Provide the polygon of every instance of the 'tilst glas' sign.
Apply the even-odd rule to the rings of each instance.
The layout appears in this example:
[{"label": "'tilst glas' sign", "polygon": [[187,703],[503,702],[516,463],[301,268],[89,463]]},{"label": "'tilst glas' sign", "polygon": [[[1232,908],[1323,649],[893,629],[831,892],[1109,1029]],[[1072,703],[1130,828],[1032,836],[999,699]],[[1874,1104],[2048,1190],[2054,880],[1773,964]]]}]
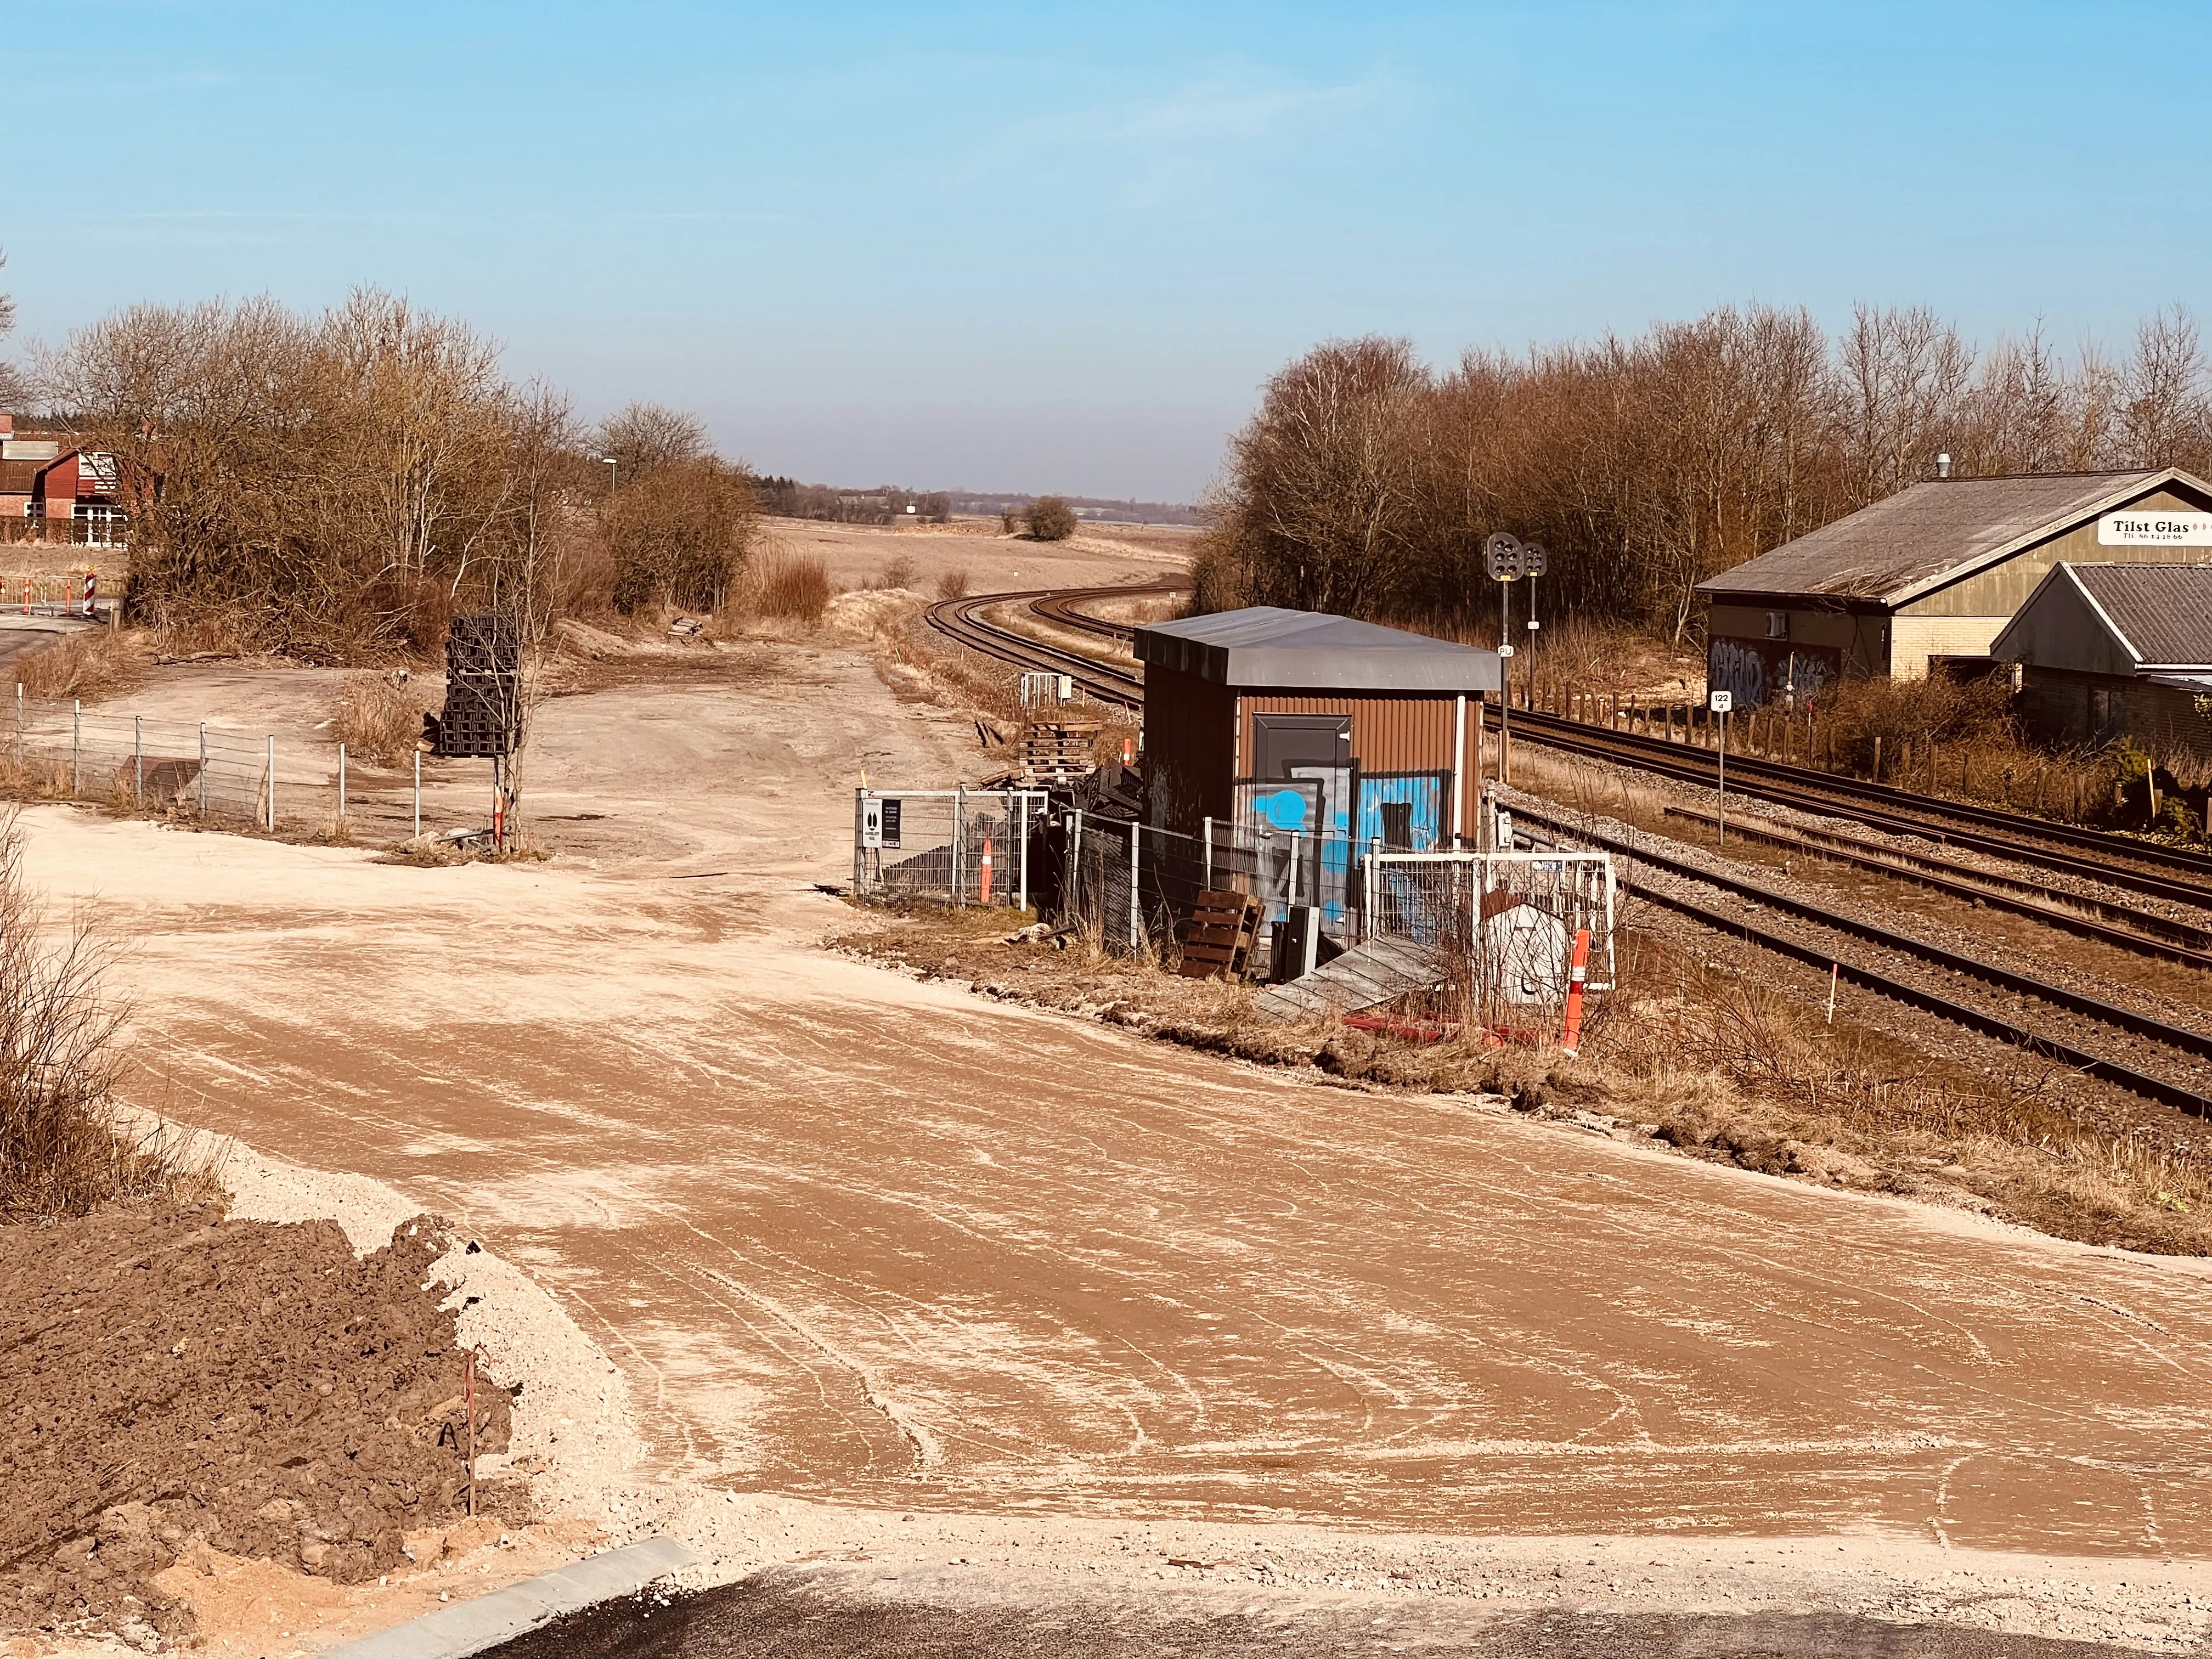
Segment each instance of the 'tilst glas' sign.
[{"label": "'tilst glas' sign", "polygon": [[2100,546],[2212,546],[2212,513],[2179,510],[2167,512],[2125,512],[2106,514],[2099,522],[2098,542]]}]

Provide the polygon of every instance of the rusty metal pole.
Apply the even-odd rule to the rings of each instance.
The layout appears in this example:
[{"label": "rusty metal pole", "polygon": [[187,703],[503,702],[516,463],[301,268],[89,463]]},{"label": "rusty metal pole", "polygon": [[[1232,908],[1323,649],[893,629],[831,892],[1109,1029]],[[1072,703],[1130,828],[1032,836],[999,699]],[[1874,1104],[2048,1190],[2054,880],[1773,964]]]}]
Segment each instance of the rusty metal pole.
[{"label": "rusty metal pole", "polygon": [[466,1448],[468,1482],[467,1515],[471,1518],[475,1517],[477,1509],[476,1479],[476,1397],[475,1391],[477,1349],[472,1345],[465,1359],[465,1372]]}]

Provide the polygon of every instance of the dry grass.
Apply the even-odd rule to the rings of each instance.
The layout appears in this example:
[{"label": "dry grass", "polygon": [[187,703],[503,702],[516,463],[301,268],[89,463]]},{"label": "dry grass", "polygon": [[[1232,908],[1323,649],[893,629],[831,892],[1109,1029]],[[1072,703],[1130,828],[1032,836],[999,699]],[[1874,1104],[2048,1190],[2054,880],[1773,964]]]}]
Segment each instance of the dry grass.
[{"label": "dry grass", "polygon": [[127,1063],[127,1007],[106,994],[102,981],[115,954],[111,943],[82,925],[57,934],[46,927],[44,910],[27,888],[21,867],[22,845],[12,817],[0,821],[0,1224],[79,1215],[114,1200],[153,1197],[204,1199],[212,1193],[211,1169],[158,1125],[147,1125],[120,1106],[116,1092]]},{"label": "dry grass", "polygon": [[780,552],[763,559],[749,575],[744,592],[744,607],[761,617],[799,621],[811,624],[819,622],[835,591],[822,557]]},{"label": "dry grass", "polygon": [[342,682],[331,704],[331,738],[346,747],[348,756],[379,765],[397,766],[404,762],[422,735],[422,721],[428,704],[420,693],[386,675],[364,672],[350,674]]},{"label": "dry grass", "polygon": [[70,633],[21,660],[15,675],[31,700],[94,702],[131,689],[146,679],[156,651],[156,641],[144,632],[110,628]]}]

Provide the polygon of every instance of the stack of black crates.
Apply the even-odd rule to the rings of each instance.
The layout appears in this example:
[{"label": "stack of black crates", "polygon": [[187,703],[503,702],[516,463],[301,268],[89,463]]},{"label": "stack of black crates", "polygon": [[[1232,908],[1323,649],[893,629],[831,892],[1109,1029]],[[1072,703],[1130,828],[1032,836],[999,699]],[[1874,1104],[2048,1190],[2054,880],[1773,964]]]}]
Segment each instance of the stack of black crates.
[{"label": "stack of black crates", "polygon": [[447,691],[439,735],[438,753],[446,757],[501,757],[513,754],[520,739],[520,633],[514,617],[501,611],[453,616],[447,646]]}]

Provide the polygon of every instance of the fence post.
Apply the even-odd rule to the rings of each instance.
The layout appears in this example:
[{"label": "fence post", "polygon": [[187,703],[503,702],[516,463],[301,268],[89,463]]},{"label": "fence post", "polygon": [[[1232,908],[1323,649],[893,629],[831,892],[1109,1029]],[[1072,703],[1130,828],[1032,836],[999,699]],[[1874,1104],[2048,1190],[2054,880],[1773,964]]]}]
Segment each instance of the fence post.
[{"label": "fence post", "polygon": [[208,757],[206,725],[201,721],[198,727],[199,766],[198,778],[198,807],[199,816],[204,819],[207,813],[207,775]]},{"label": "fence post", "polygon": [[266,805],[265,829],[273,833],[276,822],[276,781],[275,767],[275,744],[273,733],[267,736],[266,782],[265,800]]},{"label": "fence post", "polygon": [[1295,907],[1298,902],[1299,877],[1302,862],[1303,831],[1293,830],[1291,834],[1291,858],[1286,890],[1286,905]]},{"label": "fence post", "polygon": [[16,748],[19,770],[26,766],[25,748],[25,732],[26,720],[24,684],[19,681],[17,685],[16,719]]},{"label": "fence post", "polygon": [[421,819],[422,811],[421,751],[419,748],[413,751],[413,837],[418,841],[422,834]]},{"label": "fence post", "polygon": [[1129,906],[1129,943],[1133,955],[1140,950],[1139,919],[1140,908],[1139,892],[1141,824],[1133,821],[1131,827],[1129,877],[1130,893]]},{"label": "fence post", "polygon": [[1020,908],[1025,913],[1029,908],[1029,851],[1030,827],[1028,822],[1028,796],[1024,793],[1014,797],[1019,827],[1018,877]]},{"label": "fence post", "polygon": [[82,747],[81,744],[82,706],[81,699],[74,700],[72,729],[72,798],[82,793]]},{"label": "fence post", "polygon": [[142,811],[143,806],[143,715],[134,715],[134,773],[135,805]]},{"label": "fence post", "polygon": [[854,790],[854,872],[853,890],[855,899],[865,896],[866,877],[866,852],[864,843],[866,788],[862,785]]},{"label": "fence post", "polygon": [[956,785],[951,868],[952,902],[956,908],[964,908],[964,884],[963,869],[966,822],[966,800],[963,785]]},{"label": "fence post", "polygon": [[1066,874],[1063,883],[1063,908],[1076,912],[1079,922],[1088,922],[1081,914],[1080,854],[1083,815],[1079,810],[1070,812]]},{"label": "fence post", "polygon": [[1207,816],[1203,819],[1204,835],[1203,872],[1202,891],[1214,891],[1212,876],[1212,817]]},{"label": "fence post", "polygon": [[1374,938],[1376,931],[1376,917],[1379,904],[1379,858],[1382,848],[1380,836],[1370,837],[1370,854],[1366,866],[1363,908],[1363,937]]},{"label": "fence post", "polygon": [[342,742],[337,744],[338,762],[338,817],[342,822],[346,816],[347,802],[347,774],[345,745]]}]

